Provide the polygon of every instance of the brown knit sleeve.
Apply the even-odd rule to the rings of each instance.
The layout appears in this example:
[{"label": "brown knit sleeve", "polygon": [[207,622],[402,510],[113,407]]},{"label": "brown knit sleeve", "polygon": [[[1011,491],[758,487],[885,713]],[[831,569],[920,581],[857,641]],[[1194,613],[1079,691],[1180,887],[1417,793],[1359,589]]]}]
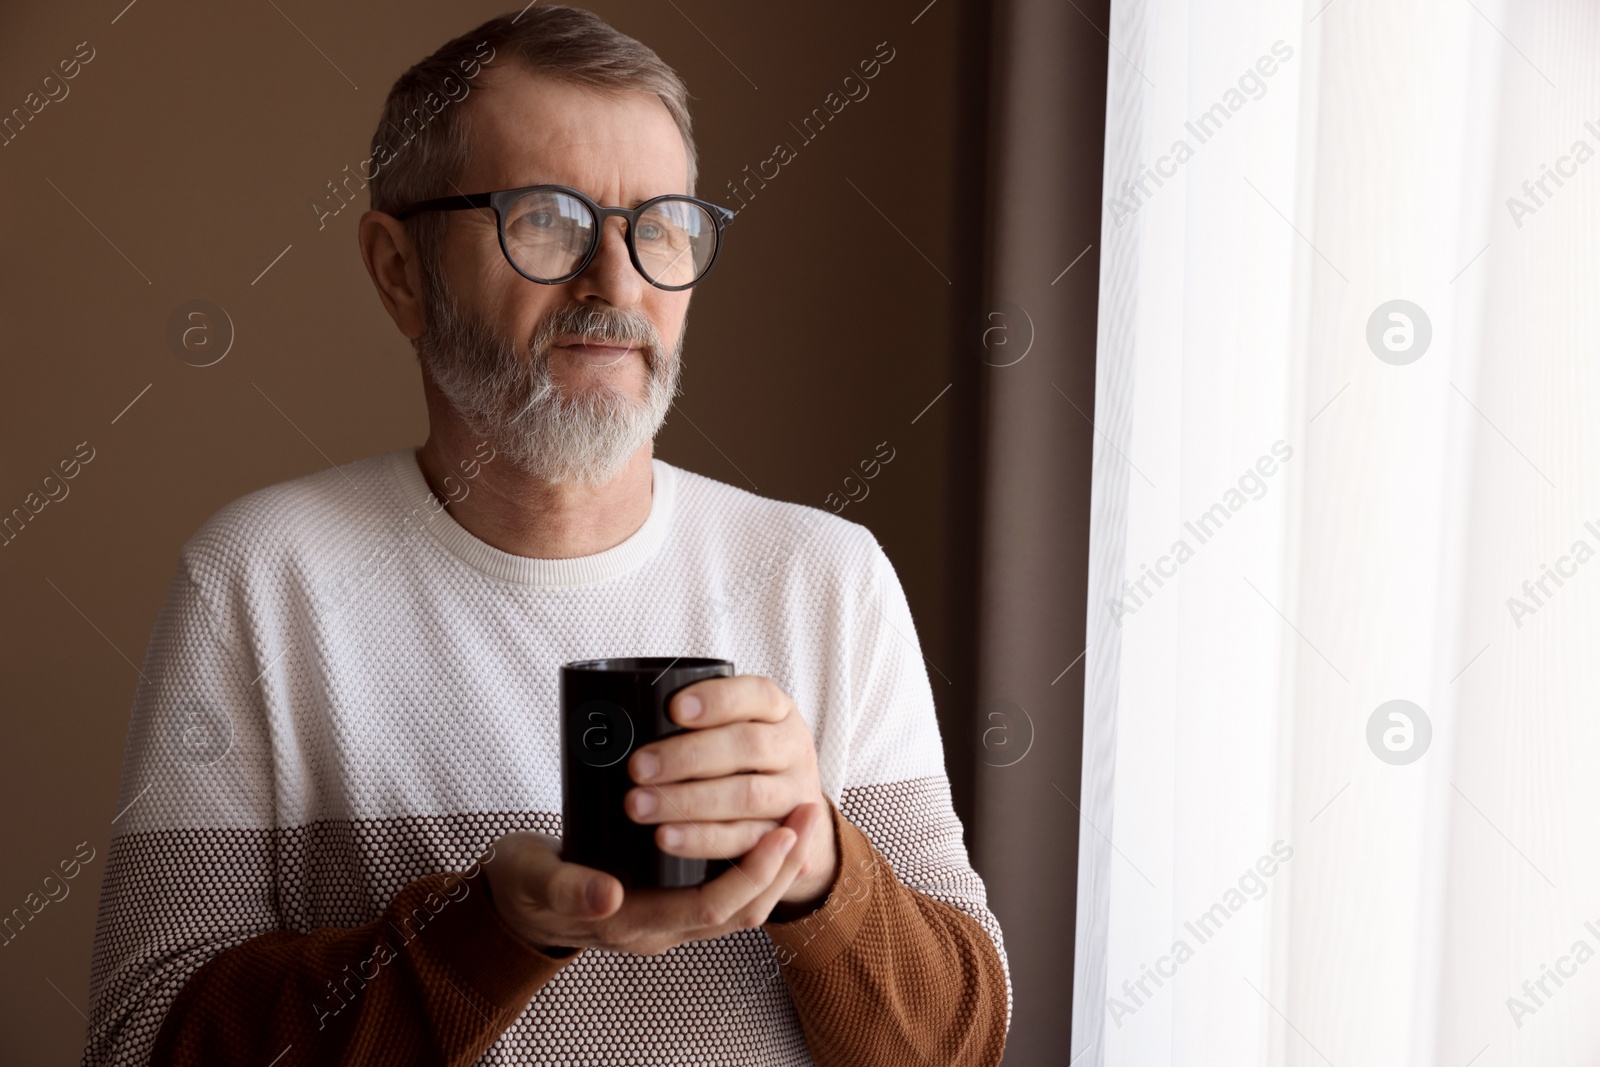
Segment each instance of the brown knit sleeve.
[{"label": "brown knit sleeve", "polygon": [[445,873],[424,877],[400,889],[378,920],[357,928],[323,928],[304,934],[284,930],[260,935],[213,957],[185,983],[161,1025],[150,1062],[154,1065],[281,1065],[291,1067],[319,1064],[472,1064],[514,1020],[537,991],[578,952],[556,959],[528,946],[504,923],[492,903],[486,878]]},{"label": "brown knit sleeve", "polygon": [[1009,1017],[1007,976],[991,938],[972,916],[902,884],[878,848],[829,801],[839,848],[839,872],[824,905],[807,917],[764,925],[773,942],[812,1055],[819,1067],[885,1065],[938,1065],[946,1067],[999,1063]]}]

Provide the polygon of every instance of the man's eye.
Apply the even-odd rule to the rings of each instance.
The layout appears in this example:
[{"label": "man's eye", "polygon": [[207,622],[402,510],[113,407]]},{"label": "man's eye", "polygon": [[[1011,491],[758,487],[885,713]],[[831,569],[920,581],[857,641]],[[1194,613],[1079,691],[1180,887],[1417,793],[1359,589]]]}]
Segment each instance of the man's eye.
[{"label": "man's eye", "polygon": [[637,235],[640,240],[654,241],[663,239],[666,235],[665,229],[656,223],[646,221],[640,224]]},{"label": "man's eye", "polygon": [[523,224],[539,228],[549,228],[555,224],[556,220],[555,213],[548,210],[536,210],[525,214],[522,220]]}]

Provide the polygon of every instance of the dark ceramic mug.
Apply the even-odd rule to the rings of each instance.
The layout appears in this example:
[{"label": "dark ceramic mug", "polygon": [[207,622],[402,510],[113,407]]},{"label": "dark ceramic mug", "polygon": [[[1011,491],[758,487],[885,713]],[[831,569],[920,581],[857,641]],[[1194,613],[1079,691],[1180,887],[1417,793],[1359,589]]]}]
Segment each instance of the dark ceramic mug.
[{"label": "dark ceramic mug", "polygon": [[668,717],[668,704],[676,692],[705,678],[733,676],[734,668],[730,661],[705,658],[639,657],[575,661],[561,667],[560,709],[563,827],[561,859],[611,873],[628,888],[672,888],[697,886],[729,869],[731,861],[679,857],[662,852],[654,842],[655,825],[635,823],[625,811],[624,797],[635,784],[628,773],[628,757],[640,746],[685,731]]}]

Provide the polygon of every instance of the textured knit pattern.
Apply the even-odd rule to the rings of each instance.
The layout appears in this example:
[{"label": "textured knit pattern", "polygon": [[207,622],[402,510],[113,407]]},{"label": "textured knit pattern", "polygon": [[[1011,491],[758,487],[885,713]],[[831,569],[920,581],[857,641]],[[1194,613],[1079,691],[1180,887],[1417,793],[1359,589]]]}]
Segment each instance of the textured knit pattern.
[{"label": "textured knit pattern", "polygon": [[[1010,1017],[1010,989],[1001,937],[951,805],[932,697],[908,607],[892,567],[867,529],[815,509],[773,502],[655,460],[651,511],[642,528],[616,548],[576,560],[534,560],[503,553],[473,537],[438,505],[408,448],[259,491],[222,508],[186,545],[146,654],[127,739],[122,785],[95,940],[87,1064],[145,1064],[156,1046],[175,1062],[337,1062],[425,1062],[512,1064],[994,1063]],[[470,869],[505,832],[561,833],[557,667],[571,659],[637,655],[718,656],[773,679],[794,698],[811,728],[841,847],[841,872],[872,872],[838,884],[818,914],[645,957],[591,950],[553,959],[520,942],[495,914],[482,878],[444,878]]]}]

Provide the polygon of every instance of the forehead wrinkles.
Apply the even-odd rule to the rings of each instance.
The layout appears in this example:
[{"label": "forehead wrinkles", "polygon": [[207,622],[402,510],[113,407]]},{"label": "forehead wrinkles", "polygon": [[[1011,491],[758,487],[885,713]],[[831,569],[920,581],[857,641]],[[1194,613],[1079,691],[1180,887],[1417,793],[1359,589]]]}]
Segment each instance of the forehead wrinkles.
[{"label": "forehead wrinkles", "polygon": [[681,190],[687,156],[678,130],[664,104],[651,93],[606,93],[563,83],[538,74],[504,75],[468,105],[479,108],[469,119],[468,138],[473,147],[467,167],[469,180],[505,187],[549,181],[576,186],[589,195],[615,195],[622,186],[640,185],[639,198]]}]

